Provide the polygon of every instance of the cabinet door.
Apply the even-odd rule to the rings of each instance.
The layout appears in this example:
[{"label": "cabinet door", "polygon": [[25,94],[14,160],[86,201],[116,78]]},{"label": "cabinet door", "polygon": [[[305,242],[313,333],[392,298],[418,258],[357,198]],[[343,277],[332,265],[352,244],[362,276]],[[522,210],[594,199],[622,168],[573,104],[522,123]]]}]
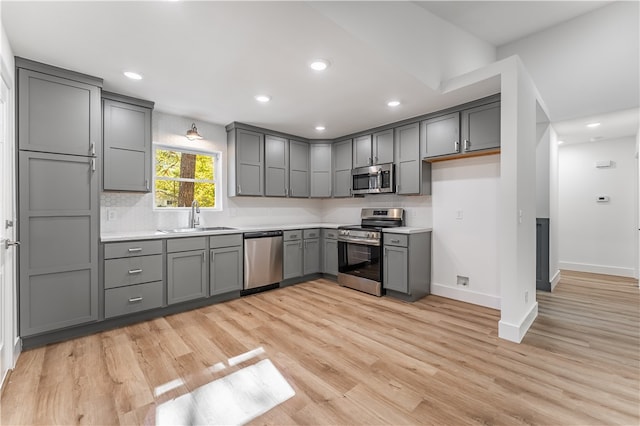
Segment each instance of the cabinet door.
[{"label": "cabinet door", "polygon": [[168,303],[172,304],[190,300],[206,296],[206,275],[205,250],[183,252],[173,253],[167,253],[167,277]]},{"label": "cabinet door", "polygon": [[286,139],[269,135],[265,135],[265,196],[278,196],[283,197],[287,195],[286,193],[288,186],[288,173],[289,163],[288,142]]},{"label": "cabinet door", "polygon": [[333,168],[334,172],[333,187],[333,197],[347,197],[351,196],[351,190],[352,180],[351,176],[352,160],[352,140],[350,139],[333,144]]},{"label": "cabinet door", "polygon": [[99,193],[97,173],[92,166],[95,160],[87,157],[19,151],[19,173],[20,211],[19,230],[21,243],[20,252],[20,336],[27,336],[96,320],[98,316],[98,285]]},{"label": "cabinet door", "polygon": [[321,272],[320,263],[320,239],[309,239],[304,241],[304,275],[312,274]]},{"label": "cabinet door", "polygon": [[462,111],[462,128],[463,152],[469,152],[500,147],[500,102],[489,104]]},{"label": "cabinet door", "polygon": [[337,276],[338,272],[338,244],[337,240],[331,239],[324,240],[323,255],[323,273],[329,274]]},{"label": "cabinet door", "polygon": [[415,123],[401,127],[395,129],[396,147],[396,169],[397,193],[401,195],[414,194],[419,194],[421,190],[421,180],[420,171],[422,160],[420,156],[419,123]]},{"label": "cabinet door", "polygon": [[420,124],[425,127],[422,133],[424,138],[422,145],[422,157],[435,157],[443,155],[455,154],[460,152],[460,139],[459,126],[460,114],[457,112],[447,115],[426,120]]},{"label": "cabinet door", "polygon": [[373,164],[377,164],[392,163],[394,160],[394,135],[393,128],[385,131],[373,134]]},{"label": "cabinet door", "polygon": [[102,137],[101,122],[100,89],[95,86],[24,69],[18,69],[19,86],[18,113],[18,139],[19,149],[35,151],[85,156],[98,154]]},{"label": "cabinet door", "polygon": [[227,247],[210,250],[210,295],[214,295],[241,290],[243,285],[243,254],[242,247]]},{"label": "cabinet door", "polygon": [[312,198],[317,197],[319,198],[331,196],[331,155],[332,149],[330,144],[310,144],[310,168],[311,172],[310,177],[310,195]]},{"label": "cabinet door", "polygon": [[289,184],[290,189],[289,194],[290,197],[306,198],[309,197],[309,143],[291,140],[289,142],[290,161]]},{"label": "cabinet door", "polygon": [[105,190],[131,191],[146,192],[150,191],[151,171],[151,109],[108,99],[103,99],[104,150],[104,175],[103,186]]},{"label": "cabinet door", "polygon": [[259,196],[263,195],[264,140],[264,135],[254,132],[238,129],[236,135],[236,186],[237,195]]},{"label": "cabinet door", "polygon": [[408,249],[404,247],[399,247],[389,246],[384,248],[384,273],[383,288],[393,290],[404,293],[408,293]]},{"label": "cabinet door", "polygon": [[361,136],[353,140],[353,168],[364,167],[371,165],[373,161],[372,156],[372,135],[364,135],[366,136]]},{"label": "cabinet door", "polygon": [[302,240],[296,241],[287,241],[283,243],[283,279],[295,278],[303,275],[303,259],[302,255],[303,251],[302,246]]}]

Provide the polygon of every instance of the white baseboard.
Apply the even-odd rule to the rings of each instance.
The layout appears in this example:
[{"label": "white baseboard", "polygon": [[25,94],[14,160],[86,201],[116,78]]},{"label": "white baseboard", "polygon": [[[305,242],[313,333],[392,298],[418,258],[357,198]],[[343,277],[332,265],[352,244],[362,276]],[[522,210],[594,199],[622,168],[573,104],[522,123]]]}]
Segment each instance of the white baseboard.
[{"label": "white baseboard", "polygon": [[588,264],[573,262],[567,262],[559,261],[559,268],[573,271],[594,273],[635,278],[635,268],[630,268],[602,265]]},{"label": "white baseboard", "polygon": [[520,343],[524,337],[526,333],[533,323],[538,314],[538,304],[536,301],[529,312],[519,324],[514,324],[506,322],[502,320],[499,321],[499,337],[516,343]]},{"label": "white baseboard", "polygon": [[453,287],[435,283],[431,283],[431,294],[478,305],[500,310],[500,297],[472,291],[471,290],[458,287]]},{"label": "white baseboard", "polygon": [[551,281],[551,290],[552,292],[559,282],[561,278],[561,274],[559,269],[554,275]]}]

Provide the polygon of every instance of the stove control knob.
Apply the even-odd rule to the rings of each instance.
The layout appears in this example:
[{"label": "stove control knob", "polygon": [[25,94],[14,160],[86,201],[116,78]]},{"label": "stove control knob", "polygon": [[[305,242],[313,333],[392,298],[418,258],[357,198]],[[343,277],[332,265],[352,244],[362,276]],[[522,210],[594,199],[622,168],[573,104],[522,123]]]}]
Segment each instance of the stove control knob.
[{"label": "stove control knob", "polygon": [[375,234],[376,233],[370,232],[368,233],[367,234],[367,238],[371,239],[375,238]]}]

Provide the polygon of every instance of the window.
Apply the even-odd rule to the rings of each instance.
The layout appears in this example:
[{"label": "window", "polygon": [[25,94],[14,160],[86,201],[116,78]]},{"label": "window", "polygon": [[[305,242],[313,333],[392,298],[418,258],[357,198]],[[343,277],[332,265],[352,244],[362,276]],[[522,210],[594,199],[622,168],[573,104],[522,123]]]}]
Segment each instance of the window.
[{"label": "window", "polygon": [[158,209],[164,209],[190,207],[195,199],[202,208],[220,208],[216,187],[220,158],[220,153],[191,151],[174,147],[155,147],[154,186],[154,206]]}]

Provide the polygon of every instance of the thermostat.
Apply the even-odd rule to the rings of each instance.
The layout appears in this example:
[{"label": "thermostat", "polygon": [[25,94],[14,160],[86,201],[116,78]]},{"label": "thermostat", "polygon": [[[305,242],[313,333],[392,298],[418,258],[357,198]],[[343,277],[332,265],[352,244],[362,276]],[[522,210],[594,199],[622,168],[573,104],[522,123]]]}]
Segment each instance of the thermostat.
[{"label": "thermostat", "polygon": [[597,202],[600,203],[608,203],[610,199],[609,200],[609,196],[597,196]]}]

